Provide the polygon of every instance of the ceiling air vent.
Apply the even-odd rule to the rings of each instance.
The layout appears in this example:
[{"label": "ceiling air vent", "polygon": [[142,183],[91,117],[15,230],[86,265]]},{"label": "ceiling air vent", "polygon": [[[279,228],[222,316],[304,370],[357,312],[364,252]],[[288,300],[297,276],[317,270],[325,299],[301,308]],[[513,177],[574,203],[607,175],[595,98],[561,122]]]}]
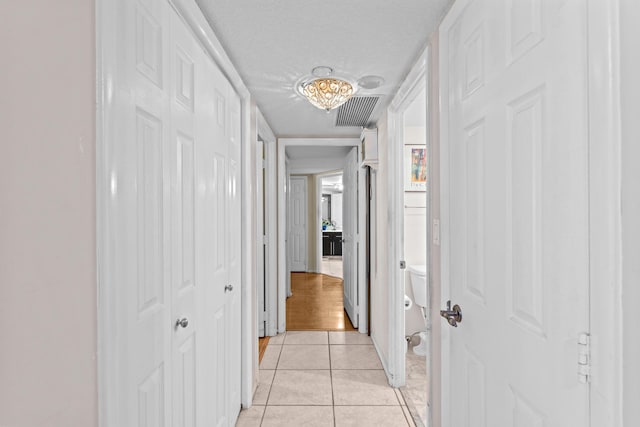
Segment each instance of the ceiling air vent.
[{"label": "ceiling air vent", "polygon": [[336,127],[365,127],[368,123],[370,117],[380,97],[353,97],[338,108],[336,123]]}]

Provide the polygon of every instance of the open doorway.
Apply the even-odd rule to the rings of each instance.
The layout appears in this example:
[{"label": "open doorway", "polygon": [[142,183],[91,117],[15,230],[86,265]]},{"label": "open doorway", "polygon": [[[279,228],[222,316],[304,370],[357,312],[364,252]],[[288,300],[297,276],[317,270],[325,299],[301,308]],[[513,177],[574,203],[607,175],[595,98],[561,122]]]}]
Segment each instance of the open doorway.
[{"label": "open doorway", "polygon": [[[289,330],[353,330],[358,328],[359,310],[365,296],[361,296],[360,287],[359,262],[364,262],[363,250],[357,228],[359,224],[358,196],[361,171],[358,167],[359,139],[354,138],[316,140],[312,139],[282,139],[278,141],[279,181],[278,189],[279,225],[278,250],[287,257],[279,257],[278,298],[278,332]],[[330,325],[314,323],[320,313],[330,318]],[[331,300],[338,309],[317,306]],[[297,317],[301,324],[292,324],[293,317]],[[292,309],[302,299],[303,306]],[[327,295],[316,293],[321,290],[327,291]],[[291,287],[287,289],[288,281]]]},{"label": "open doorway", "polygon": [[423,84],[415,93],[415,97],[407,106],[402,115],[402,140],[403,162],[402,168],[403,182],[403,221],[404,231],[403,245],[404,257],[407,267],[404,273],[405,305],[404,331],[407,342],[407,349],[405,357],[405,385],[399,388],[416,425],[427,426],[427,380],[428,332],[428,287],[427,283],[428,271],[427,227],[429,215],[427,175],[428,169],[426,93],[426,88]]},{"label": "open doorway", "polygon": [[319,272],[326,275],[342,279],[343,275],[342,247],[343,247],[342,237],[343,215],[343,191],[342,170],[341,173],[324,176],[320,176],[320,200],[321,226],[319,230],[322,244],[322,249],[319,258]]}]

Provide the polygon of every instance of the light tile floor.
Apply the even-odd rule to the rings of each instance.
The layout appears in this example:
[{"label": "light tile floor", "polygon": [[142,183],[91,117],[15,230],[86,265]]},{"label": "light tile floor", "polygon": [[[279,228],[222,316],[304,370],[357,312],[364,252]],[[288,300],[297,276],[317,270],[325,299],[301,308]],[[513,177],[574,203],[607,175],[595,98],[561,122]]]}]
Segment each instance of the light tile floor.
[{"label": "light tile floor", "polygon": [[271,338],[260,366],[259,384],[255,393],[253,406],[241,412],[236,427],[281,426],[325,426],[340,427],[353,426],[416,427],[400,392],[389,386],[381,364],[370,338],[358,332],[293,331]]},{"label": "light tile floor", "polygon": [[408,350],[406,356],[406,385],[400,389],[409,410],[413,417],[415,424],[419,427],[424,427],[426,423],[427,400],[428,400],[427,390],[426,357],[417,355],[413,351],[413,345]]}]

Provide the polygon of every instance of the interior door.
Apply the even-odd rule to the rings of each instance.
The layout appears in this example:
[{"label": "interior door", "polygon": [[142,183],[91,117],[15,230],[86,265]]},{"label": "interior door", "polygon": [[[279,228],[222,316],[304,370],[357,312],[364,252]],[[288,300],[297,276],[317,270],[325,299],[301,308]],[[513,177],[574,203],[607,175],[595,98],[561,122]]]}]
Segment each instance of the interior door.
[{"label": "interior door", "polygon": [[170,255],[170,201],[167,184],[169,180],[171,114],[168,101],[169,95],[165,80],[170,74],[167,57],[161,54],[170,41],[170,20],[162,1],[148,4],[138,1],[120,1],[121,10],[115,56],[114,73],[117,83],[113,85],[113,116],[109,117],[110,135],[106,148],[109,168],[111,203],[107,208],[107,215],[113,234],[109,242],[108,269],[114,279],[107,284],[115,301],[115,315],[113,323],[117,340],[109,343],[114,367],[113,376],[108,377],[113,405],[113,425],[149,427],[171,425],[171,347],[173,328],[169,287]]},{"label": "interior door", "polygon": [[290,233],[288,244],[290,248],[291,271],[307,271],[307,178],[304,176],[291,176],[290,183],[289,211]]},{"label": "interior door", "polygon": [[225,78],[210,58],[205,55],[203,62],[206,79],[203,83],[207,89],[203,92],[203,112],[213,111],[213,117],[202,126],[203,138],[208,144],[203,150],[202,164],[206,174],[200,189],[206,200],[202,214],[202,255],[201,262],[206,290],[201,302],[204,311],[203,320],[206,324],[206,338],[201,339],[204,355],[201,363],[209,367],[206,393],[209,403],[203,410],[207,412],[207,425],[220,426],[233,426],[240,410],[240,356],[241,352],[240,331],[241,320],[240,299],[241,292],[240,245],[241,237],[240,186],[240,110],[239,99]]},{"label": "interior door", "polygon": [[173,314],[172,361],[172,391],[173,425],[188,427],[203,425],[203,418],[196,420],[196,414],[201,415],[198,407],[203,403],[195,400],[204,396],[201,380],[203,376],[197,370],[197,351],[203,325],[196,305],[202,286],[202,277],[196,277],[196,229],[202,226],[201,222],[196,222],[196,214],[202,207],[202,199],[196,197],[196,182],[203,181],[202,173],[204,169],[195,162],[205,141],[196,136],[197,122],[196,112],[203,106],[196,99],[202,90],[202,64],[197,42],[175,12],[171,11],[171,28],[170,61],[171,79],[167,82],[171,91],[171,151],[168,166],[171,171],[170,189],[171,193],[171,310]]},{"label": "interior door", "polygon": [[358,205],[357,201],[358,195],[358,159],[357,148],[353,147],[350,151],[345,160],[345,166],[343,172],[343,213],[342,250],[343,262],[344,308],[350,319],[353,326],[358,328],[358,307],[357,288],[358,284],[357,275],[357,231]]},{"label": "interior door", "polygon": [[121,0],[113,47],[116,64],[108,64],[113,77],[113,105],[106,120],[109,132],[105,145],[110,197],[105,218],[113,232],[110,240],[106,267],[114,279],[105,284],[105,294],[112,298],[114,332],[106,346],[109,352],[107,410],[114,426],[234,426],[240,407],[240,188],[240,103],[229,83],[170,4],[164,0]]},{"label": "interior door", "polygon": [[449,381],[443,380],[445,406],[443,425],[484,427],[555,426],[588,426],[589,384],[581,384],[578,374],[579,334],[588,331],[589,276],[588,239],[588,182],[586,64],[586,0],[571,0],[562,2],[477,0],[456,2],[441,26],[441,93],[443,97],[443,224],[443,295],[461,307],[462,321],[455,329],[444,322],[444,356],[449,362]]}]

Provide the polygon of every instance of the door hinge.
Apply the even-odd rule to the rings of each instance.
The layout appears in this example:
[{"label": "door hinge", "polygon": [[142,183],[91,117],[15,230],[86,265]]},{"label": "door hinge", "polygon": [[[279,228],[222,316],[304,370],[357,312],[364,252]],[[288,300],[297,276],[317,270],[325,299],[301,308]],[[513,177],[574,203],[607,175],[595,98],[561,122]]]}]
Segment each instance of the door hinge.
[{"label": "door hinge", "polygon": [[263,243],[264,245],[268,244],[268,240],[267,235],[263,235]]},{"label": "door hinge", "polygon": [[266,159],[262,159],[262,169],[266,169],[267,167]]},{"label": "door hinge", "polygon": [[586,333],[580,333],[578,337],[578,379],[580,383],[586,384],[590,382],[591,372],[591,349],[590,334]]}]

